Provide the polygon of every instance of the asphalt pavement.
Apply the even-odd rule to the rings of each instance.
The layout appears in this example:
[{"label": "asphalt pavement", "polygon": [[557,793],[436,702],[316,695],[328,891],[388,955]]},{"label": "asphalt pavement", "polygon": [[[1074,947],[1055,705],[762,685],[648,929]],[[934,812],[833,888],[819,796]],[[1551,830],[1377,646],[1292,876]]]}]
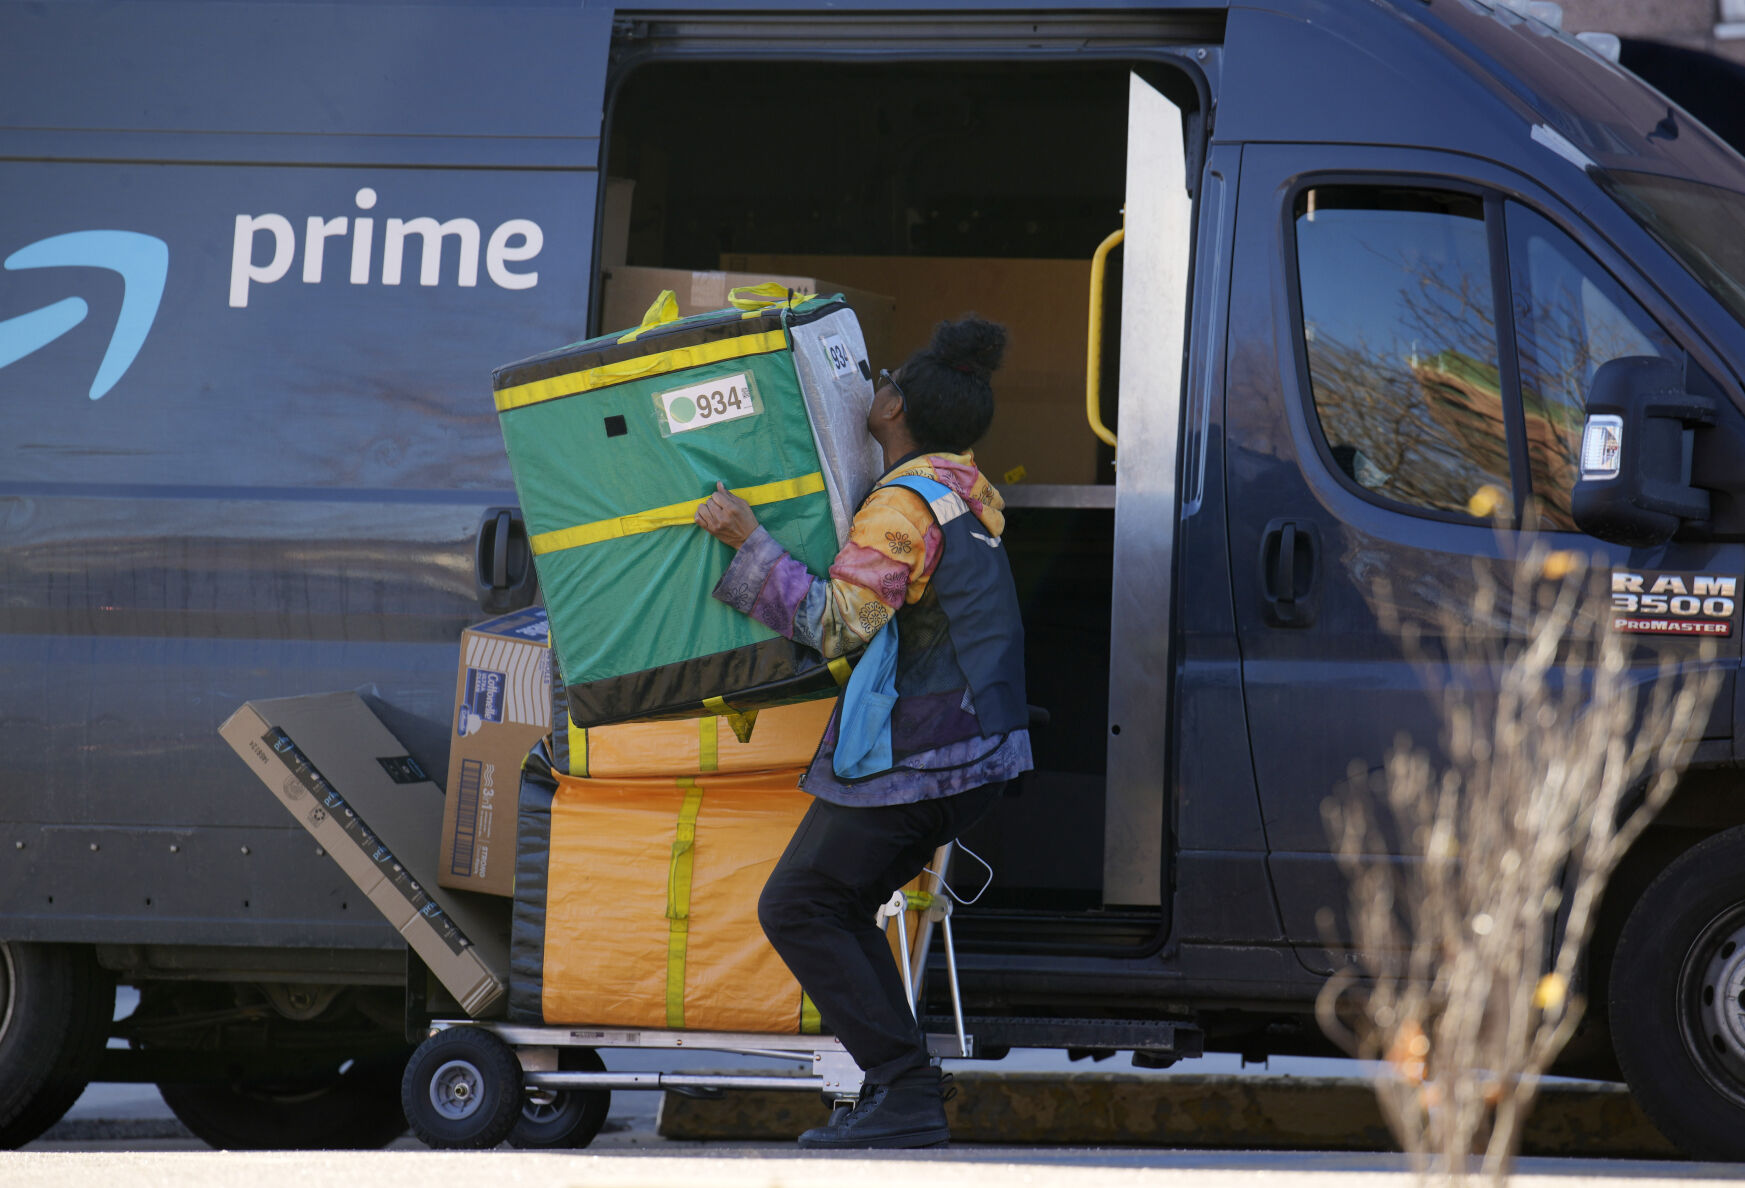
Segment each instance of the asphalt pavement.
[{"label": "asphalt pavement", "polygon": [[[1137,1188],[1155,1183],[1173,1188],[1335,1188],[1394,1188],[1419,1183],[1402,1155],[1370,1151],[1176,1149],[1115,1145],[1018,1146],[1002,1142],[955,1142],[948,1148],[921,1152],[802,1153],[789,1141],[688,1141],[661,1136],[684,1132],[671,1117],[660,1123],[661,1094],[616,1092],[607,1126],[585,1152],[432,1152],[408,1135],[381,1152],[214,1152],[186,1133],[151,1085],[96,1085],[89,1090],[55,1129],[22,1151],[0,1154],[0,1184],[8,1188],[90,1188],[94,1182],[137,1188],[228,1188],[241,1182],[255,1188],[411,1188],[488,1182],[492,1187],[683,1188],[773,1188],[817,1184],[835,1188],[888,1188],[894,1176],[940,1188],[1045,1184],[1052,1188]],[[1745,1167],[1655,1160],[1540,1157],[1520,1159],[1513,1183],[1522,1188],[1574,1188],[1578,1185],[1694,1185],[1741,1179]],[[1349,1078],[1355,1066],[1343,1061],[1276,1060],[1266,1068],[1244,1067],[1236,1057],[1214,1056],[1137,1075],[1178,1080],[1222,1073],[1225,1081],[1306,1087],[1333,1072]],[[1072,1063],[1062,1052],[1021,1052],[1002,1063],[957,1062],[966,1074],[996,1069],[1065,1077],[1101,1067],[1118,1076],[1133,1076],[1124,1059]],[[673,1068],[674,1053],[608,1052],[605,1057],[613,1068]],[[744,1067],[741,1058],[696,1054],[681,1058],[694,1067]],[[130,992],[123,990],[119,1012],[131,1010]]]},{"label": "asphalt pavement", "polygon": [[[509,1151],[459,1153],[399,1150],[376,1152],[18,1152],[0,1156],[0,1180],[10,1188],[89,1188],[95,1182],[136,1188],[341,1188],[430,1188],[434,1185],[490,1184],[491,1188],[784,1188],[813,1184],[837,1188],[888,1188],[895,1182],[938,1188],[1045,1185],[1049,1188],[1345,1188],[1406,1188],[1419,1182],[1401,1157],[1390,1155],[1142,1151],[1113,1148],[1050,1149],[955,1146],[931,1152],[829,1153],[712,1144],[567,1154]],[[1740,1169],[1732,1166],[1584,1160],[1523,1160],[1512,1181],[1516,1188],[1575,1188],[1579,1185],[1694,1186],[1739,1179]]]},{"label": "asphalt pavement", "polygon": [[[153,1085],[105,1083],[91,1085],[57,1126],[26,1150],[66,1149],[87,1144],[120,1143],[136,1146],[143,1142],[189,1150],[207,1149],[180,1125]],[[1264,1065],[1247,1065],[1236,1055],[1216,1053],[1163,1070],[1132,1070],[1125,1056],[1102,1062],[1070,1060],[1064,1051],[1018,1050],[1001,1062],[950,1061],[947,1068],[973,1072],[995,1069],[1005,1072],[1070,1072],[1088,1069],[1117,1069],[1150,1077],[1201,1075],[1309,1077],[1350,1076],[1359,1067],[1348,1061],[1282,1057]],[[601,1055],[613,1071],[789,1071],[777,1062],[701,1053],[606,1051]],[[613,1094],[612,1111],[598,1144],[617,1135],[639,1135],[653,1143],[662,1094],[654,1092],[618,1092]],[[138,992],[124,985],[117,992],[116,1018],[124,1018],[137,1006]],[[402,1142],[422,1150],[413,1139]]]}]

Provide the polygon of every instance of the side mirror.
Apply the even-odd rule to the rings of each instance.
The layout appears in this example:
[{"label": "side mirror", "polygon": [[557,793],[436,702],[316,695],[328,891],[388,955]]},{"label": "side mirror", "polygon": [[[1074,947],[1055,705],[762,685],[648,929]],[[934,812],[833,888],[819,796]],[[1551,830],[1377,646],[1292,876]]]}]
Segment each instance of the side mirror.
[{"label": "side mirror", "polygon": [[1572,514],[1579,529],[1599,539],[1632,547],[1654,546],[1668,541],[1683,522],[1709,519],[1710,493],[1691,484],[1696,427],[1715,423],[1718,408],[1711,398],[1686,391],[1680,364],[1654,357],[1624,357],[1604,363],[1595,374],[1588,397],[1581,449],[1579,478],[1573,490]]}]

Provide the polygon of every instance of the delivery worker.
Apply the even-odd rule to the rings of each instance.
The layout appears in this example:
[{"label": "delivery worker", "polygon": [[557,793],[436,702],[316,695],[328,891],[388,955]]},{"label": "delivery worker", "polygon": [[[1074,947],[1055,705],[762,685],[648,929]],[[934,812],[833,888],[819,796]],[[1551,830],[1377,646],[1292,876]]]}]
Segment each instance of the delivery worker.
[{"label": "delivery worker", "polygon": [[933,339],[892,374],[881,370],[867,424],[883,453],[886,473],[855,515],[850,536],[824,578],[811,574],[760,526],[751,507],[721,486],[696,512],[696,523],[738,551],[713,595],[783,635],[833,658],[864,651],[800,786],[815,798],[762,892],[758,912],[766,935],[866,1077],[855,1109],[799,1137],[802,1148],[923,1147],[948,1142],[941,1073],[931,1062],[885,936],[875,923],[876,909],[921,872],[939,846],[954,839],[988,811],[1008,780],[1032,767],[1022,660],[1023,637],[1015,589],[1001,540],[1003,501],[976,466],[970,446],[986,432],[993,416],[992,376],[1007,339],[1003,327],[972,317],[937,326]]}]

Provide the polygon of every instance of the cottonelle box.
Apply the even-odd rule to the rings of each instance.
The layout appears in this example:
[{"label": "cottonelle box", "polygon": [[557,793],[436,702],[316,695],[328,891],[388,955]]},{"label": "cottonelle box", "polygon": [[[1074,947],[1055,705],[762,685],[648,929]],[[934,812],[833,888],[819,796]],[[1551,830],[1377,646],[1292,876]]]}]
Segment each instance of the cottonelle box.
[{"label": "cottonelle box", "polygon": [[500,1004],[507,986],[508,922],[502,901],[440,890],[436,882],[436,841],[442,813],[442,792],[355,692],[248,702],[220,727],[221,735],[388,920],[469,1016],[482,1017]]},{"label": "cottonelle box", "polygon": [[522,758],[551,727],[551,664],[546,610],[535,606],[475,625],[463,632],[448,773],[449,786],[443,816],[438,884],[445,887],[511,897],[514,887],[515,839]]}]

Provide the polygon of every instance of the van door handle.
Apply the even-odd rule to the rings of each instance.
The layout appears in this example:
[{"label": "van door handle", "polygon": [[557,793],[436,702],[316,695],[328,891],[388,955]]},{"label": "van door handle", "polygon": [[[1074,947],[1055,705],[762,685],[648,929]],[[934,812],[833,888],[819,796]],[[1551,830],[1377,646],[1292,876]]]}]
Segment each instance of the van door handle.
[{"label": "van door handle", "polygon": [[1287,519],[1274,519],[1264,529],[1260,551],[1259,566],[1268,622],[1281,627],[1306,627],[1314,622],[1318,608],[1317,572],[1319,559],[1318,531],[1312,522]]},{"label": "van door handle", "polygon": [[491,614],[502,614],[531,605],[537,596],[537,582],[527,530],[520,508],[487,508],[481,518],[475,541],[475,576],[476,594],[482,609]]}]

